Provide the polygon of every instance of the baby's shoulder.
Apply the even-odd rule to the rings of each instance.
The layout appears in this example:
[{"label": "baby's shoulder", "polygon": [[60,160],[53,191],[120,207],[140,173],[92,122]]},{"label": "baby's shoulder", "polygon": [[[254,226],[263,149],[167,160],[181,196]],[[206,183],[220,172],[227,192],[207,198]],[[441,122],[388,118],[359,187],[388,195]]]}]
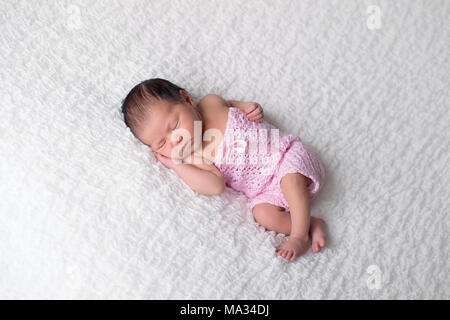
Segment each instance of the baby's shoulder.
[{"label": "baby's shoulder", "polygon": [[198,103],[197,107],[203,118],[205,122],[206,127],[223,129],[224,125],[227,121],[228,113],[229,106],[227,101],[220,96],[215,94],[208,94],[202,98]]},{"label": "baby's shoulder", "polygon": [[220,96],[216,94],[209,94],[200,99],[197,106],[200,113],[206,118],[205,120],[217,119],[224,118],[226,119],[228,112],[228,102]]}]

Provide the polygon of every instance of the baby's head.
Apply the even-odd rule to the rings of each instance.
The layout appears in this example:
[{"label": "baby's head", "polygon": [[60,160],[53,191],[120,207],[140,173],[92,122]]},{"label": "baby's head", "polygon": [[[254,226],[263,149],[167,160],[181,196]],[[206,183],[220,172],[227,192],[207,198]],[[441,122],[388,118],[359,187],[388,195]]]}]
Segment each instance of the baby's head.
[{"label": "baby's head", "polygon": [[[184,89],[164,79],[155,78],[144,81],[136,85],[128,94],[122,102],[122,110],[125,122],[135,137],[148,146],[154,151],[168,157],[181,159],[187,156],[193,152],[194,120],[202,120],[194,102]],[[184,153],[180,149],[190,143],[190,153],[187,148]]]}]

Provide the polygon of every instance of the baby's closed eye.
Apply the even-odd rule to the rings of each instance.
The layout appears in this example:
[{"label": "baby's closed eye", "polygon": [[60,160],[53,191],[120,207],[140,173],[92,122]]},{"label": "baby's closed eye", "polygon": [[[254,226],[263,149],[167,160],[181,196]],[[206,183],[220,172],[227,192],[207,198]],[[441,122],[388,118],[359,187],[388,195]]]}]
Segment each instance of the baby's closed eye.
[{"label": "baby's closed eye", "polygon": [[[166,143],[167,139],[164,139],[162,143],[160,145],[156,150],[159,150],[163,148]],[[177,129],[179,125],[179,119],[176,119],[178,120],[174,123],[173,128],[173,130]]]}]

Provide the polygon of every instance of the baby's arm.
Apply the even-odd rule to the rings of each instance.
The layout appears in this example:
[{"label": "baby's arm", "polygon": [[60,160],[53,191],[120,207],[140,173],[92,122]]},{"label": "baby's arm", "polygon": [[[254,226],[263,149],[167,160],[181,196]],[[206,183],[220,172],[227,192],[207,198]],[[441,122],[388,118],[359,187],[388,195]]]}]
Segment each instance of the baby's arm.
[{"label": "baby's arm", "polygon": [[[225,189],[225,185],[224,178],[216,168],[217,173],[211,168],[207,165],[197,165],[187,164],[181,163],[181,164],[174,166],[173,170],[195,191],[201,194],[208,195],[217,195],[222,193]],[[199,168],[203,166],[205,168]]]},{"label": "baby's arm", "polygon": [[262,122],[264,117],[263,110],[259,103],[255,102],[244,102],[233,100],[227,100],[223,99],[220,95],[213,94],[209,94],[201,99],[200,103],[209,104],[207,103],[216,104],[220,104],[221,106],[232,107],[239,109],[246,114],[247,119],[251,121],[258,122]]},{"label": "baby's arm", "polygon": [[212,164],[199,163],[191,164],[178,162],[159,154],[157,154],[157,159],[165,166],[170,169],[172,169],[195,191],[201,194],[208,195],[217,195],[221,193],[225,190],[225,184],[224,179],[219,170]]}]

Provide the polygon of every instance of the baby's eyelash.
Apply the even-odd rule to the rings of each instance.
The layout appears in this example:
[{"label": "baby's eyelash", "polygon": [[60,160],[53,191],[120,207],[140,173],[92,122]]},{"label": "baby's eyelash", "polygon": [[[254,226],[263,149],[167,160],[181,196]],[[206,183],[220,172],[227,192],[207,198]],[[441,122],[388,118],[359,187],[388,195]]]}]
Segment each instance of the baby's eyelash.
[{"label": "baby's eyelash", "polygon": [[[166,142],[166,140],[164,140],[164,142],[158,149],[158,150],[164,147],[164,146]],[[180,120],[178,120],[174,128],[174,130],[178,127],[179,121]]]}]

